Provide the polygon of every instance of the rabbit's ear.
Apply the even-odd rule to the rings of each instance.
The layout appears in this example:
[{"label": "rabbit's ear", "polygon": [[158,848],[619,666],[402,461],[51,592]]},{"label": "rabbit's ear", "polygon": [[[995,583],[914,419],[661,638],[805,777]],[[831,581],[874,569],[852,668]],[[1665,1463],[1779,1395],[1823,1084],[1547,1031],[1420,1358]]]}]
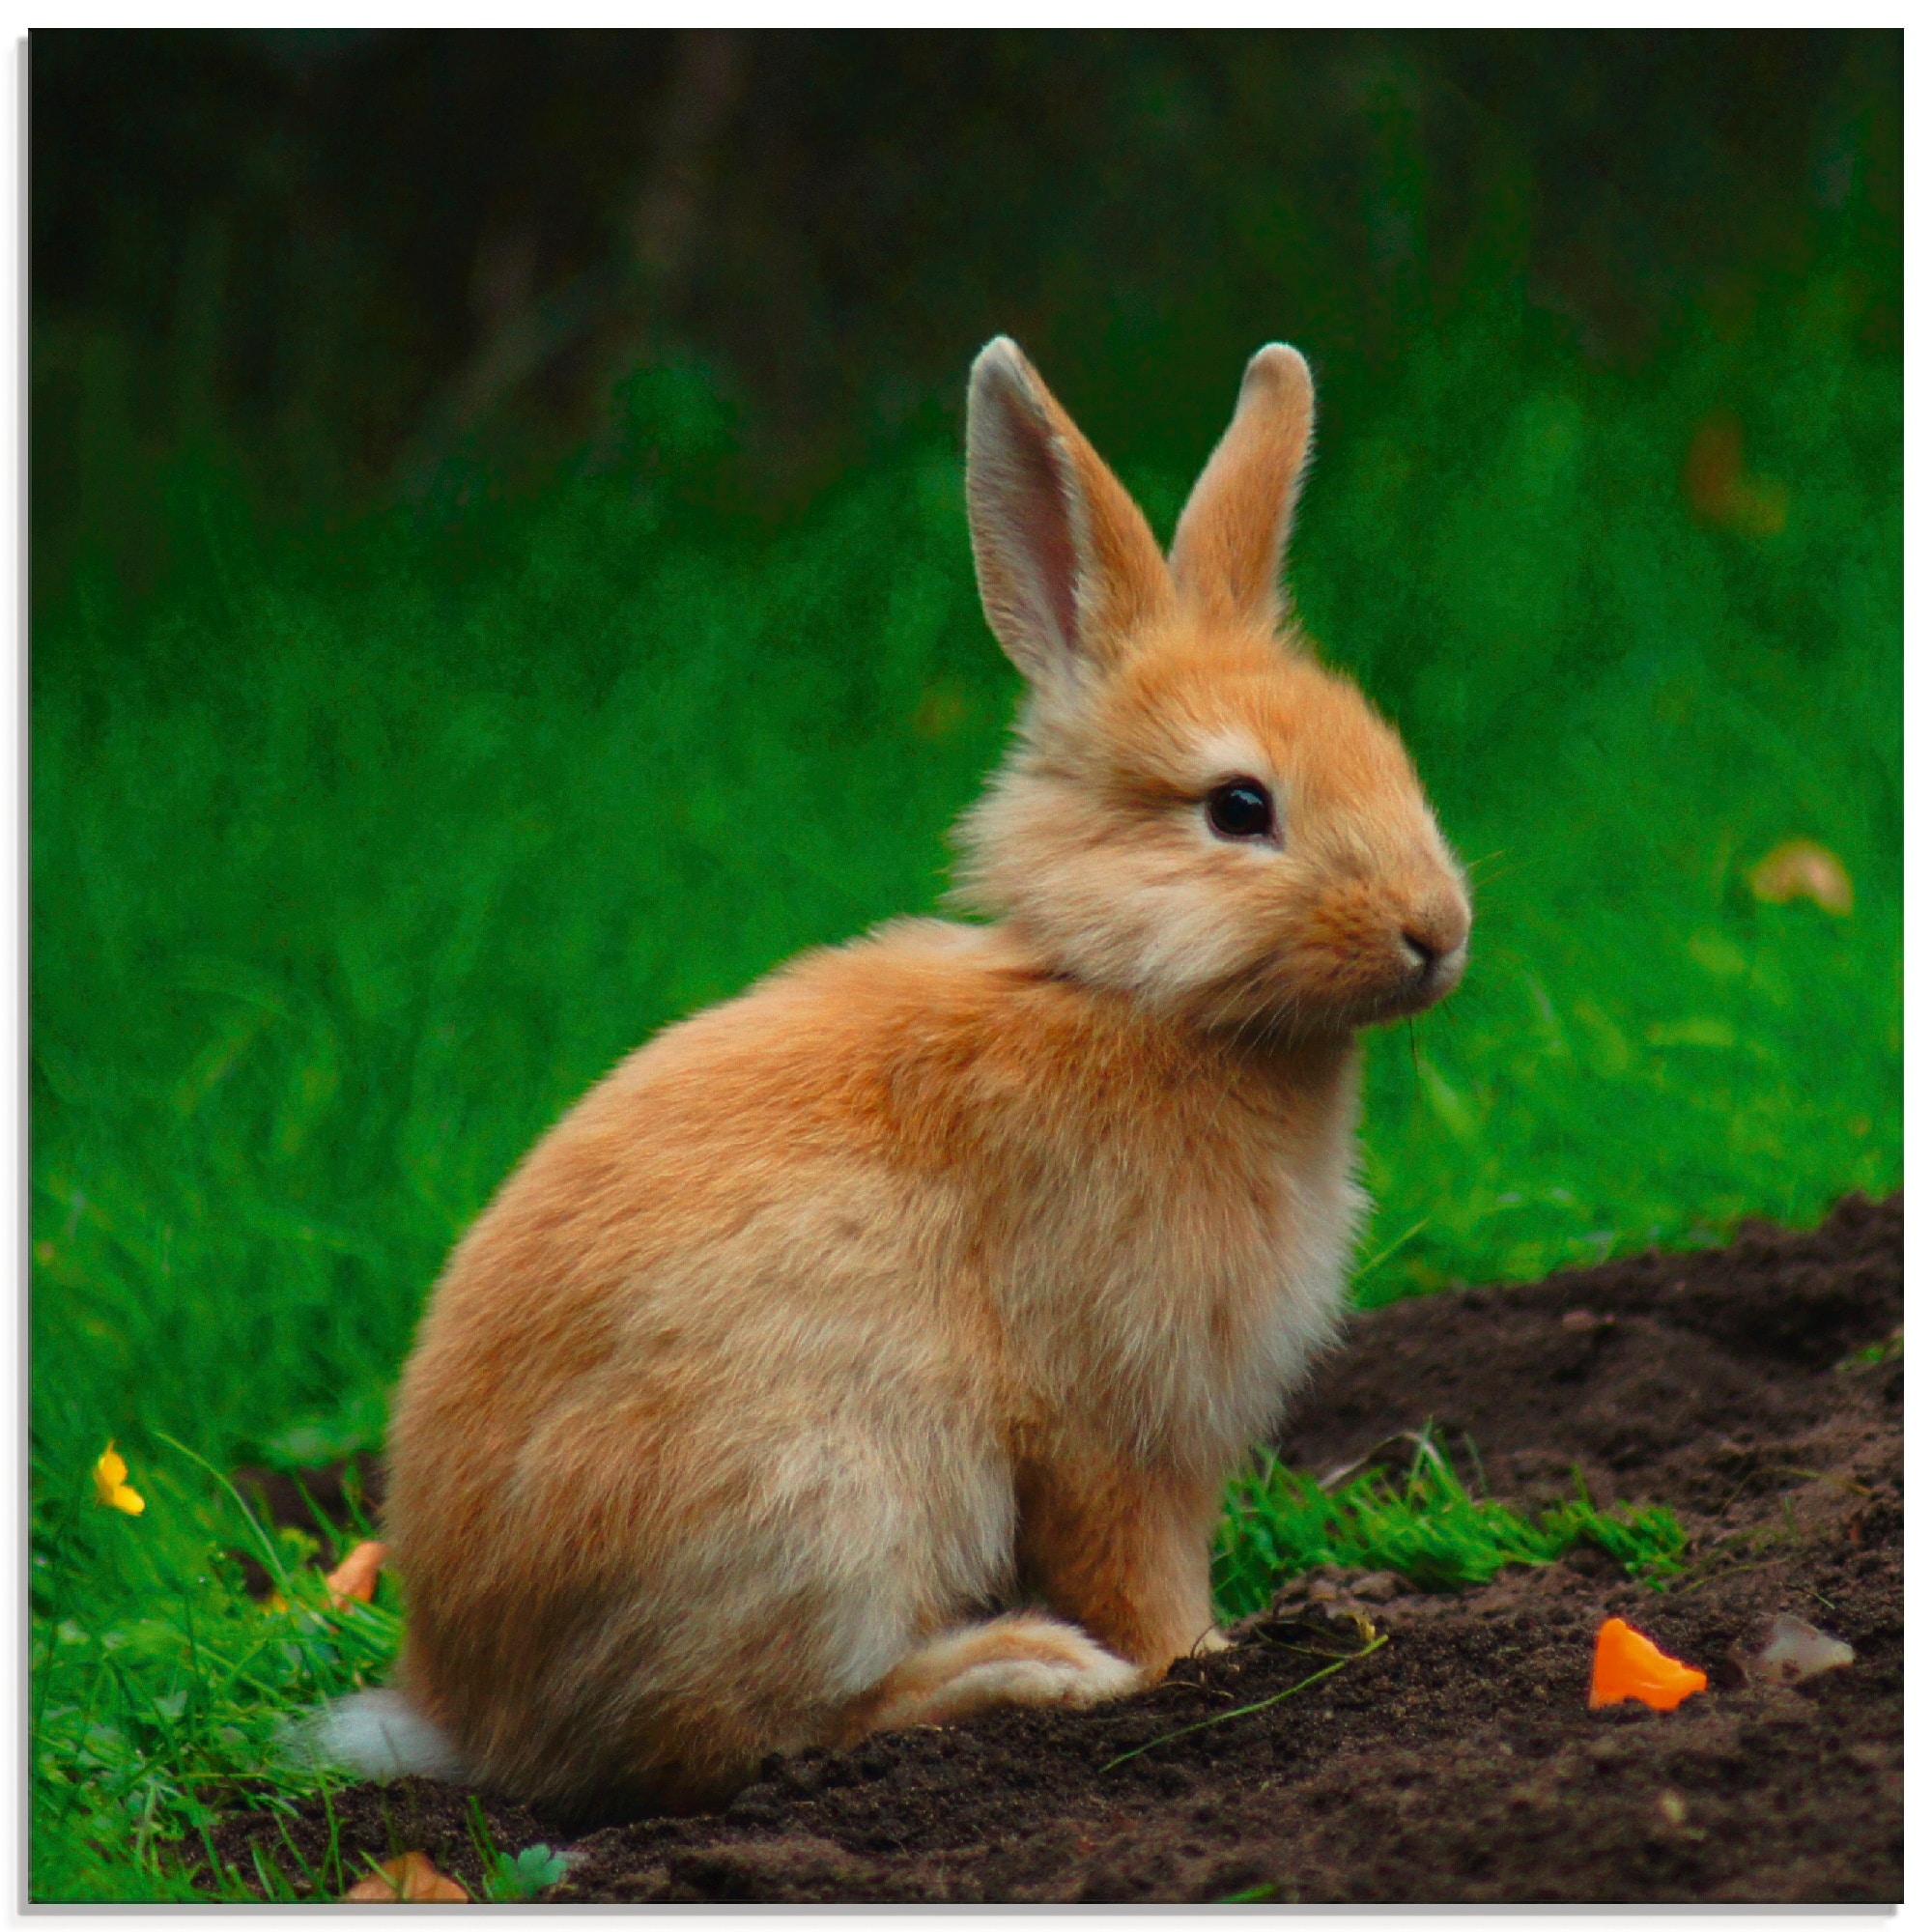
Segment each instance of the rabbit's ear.
[{"label": "rabbit's ear", "polygon": [[1281,343],[1264,346],[1249,361],[1232,422],[1202,473],[1179,520],[1169,561],[1175,582],[1186,597],[1220,612],[1278,622],[1282,614],[1281,565],[1313,430],[1314,389],[1307,363],[1295,349]]},{"label": "rabbit's ear", "polygon": [[1140,510],[1009,339],[997,336],[981,351],[973,367],[968,398],[966,488],[976,572],[987,621],[1017,668],[1036,685],[1059,682],[1084,661],[1100,665],[1114,658],[1139,624],[1172,603],[1172,583],[1154,539]]}]

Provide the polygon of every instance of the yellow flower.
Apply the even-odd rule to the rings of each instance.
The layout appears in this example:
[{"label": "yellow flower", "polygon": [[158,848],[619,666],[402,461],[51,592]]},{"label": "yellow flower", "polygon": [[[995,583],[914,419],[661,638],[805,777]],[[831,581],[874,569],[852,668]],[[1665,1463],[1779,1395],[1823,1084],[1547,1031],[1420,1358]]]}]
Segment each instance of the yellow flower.
[{"label": "yellow flower", "polygon": [[145,1511],[145,1499],[127,1483],[128,1467],[111,1442],[94,1466],[94,1478],[99,1501],[105,1506],[119,1509],[136,1517]]}]

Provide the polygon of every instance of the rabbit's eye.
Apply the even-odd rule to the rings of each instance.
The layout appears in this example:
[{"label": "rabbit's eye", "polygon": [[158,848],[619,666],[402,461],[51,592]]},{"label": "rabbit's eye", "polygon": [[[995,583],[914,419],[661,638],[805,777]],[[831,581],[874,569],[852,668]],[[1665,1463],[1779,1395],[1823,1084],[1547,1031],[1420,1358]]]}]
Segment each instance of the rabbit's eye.
[{"label": "rabbit's eye", "polygon": [[1205,806],[1209,824],[1218,835],[1230,838],[1264,838],[1274,831],[1274,806],[1267,788],[1257,780],[1243,777],[1224,782],[1209,793]]}]

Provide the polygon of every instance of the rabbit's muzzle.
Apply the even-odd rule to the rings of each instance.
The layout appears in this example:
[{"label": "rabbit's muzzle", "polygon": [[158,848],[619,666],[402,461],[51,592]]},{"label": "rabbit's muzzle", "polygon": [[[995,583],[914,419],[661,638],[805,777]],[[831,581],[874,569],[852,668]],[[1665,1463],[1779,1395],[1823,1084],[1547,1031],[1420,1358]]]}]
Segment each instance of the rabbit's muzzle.
[{"label": "rabbit's muzzle", "polygon": [[1467,960],[1471,916],[1466,897],[1459,891],[1444,890],[1424,905],[1412,906],[1401,920],[1398,947],[1394,949],[1401,978],[1390,990],[1392,1017],[1421,1012],[1448,995],[1461,981]]},{"label": "rabbit's muzzle", "polygon": [[1448,864],[1433,864],[1403,874],[1345,877],[1319,894],[1301,933],[1302,941],[1286,959],[1287,977],[1308,1008],[1324,1007],[1350,1027],[1381,1024],[1418,1014],[1447,996],[1459,984],[1467,961],[1471,914],[1466,895]]},{"label": "rabbit's muzzle", "polygon": [[1460,983],[1467,959],[1466,939],[1445,952],[1436,950],[1426,938],[1405,930],[1402,944],[1414,962],[1406,1001],[1406,1010],[1419,1012],[1448,995]]}]

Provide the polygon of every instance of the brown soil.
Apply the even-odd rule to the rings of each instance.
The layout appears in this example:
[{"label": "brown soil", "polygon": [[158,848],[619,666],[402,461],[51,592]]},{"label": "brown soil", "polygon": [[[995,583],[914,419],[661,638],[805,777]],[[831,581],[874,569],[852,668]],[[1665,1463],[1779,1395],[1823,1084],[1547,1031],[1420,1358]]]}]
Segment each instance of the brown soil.
[{"label": "brown soil", "polygon": [[[960,1729],[926,1729],[778,1759],[720,1815],[617,1823],[585,1834],[486,1797],[482,1808],[500,1850],[545,1841],[569,1857],[555,1901],[1202,1901],[1239,1895],[1287,1902],[1883,1902],[1902,1899],[1902,1357],[1873,1349],[1901,1323],[1902,1204],[1851,1198],[1813,1235],[1756,1228],[1720,1252],[1647,1256],[1524,1286],[1444,1294],[1366,1314],[1298,1405],[1281,1450],[1296,1465],[1326,1472],[1432,1419],[1447,1441],[1479,1445],[1491,1489],[1523,1504],[1566,1494],[1579,1464],[1598,1496],[1670,1504],[1691,1534],[1691,1567],[1662,1594],[1630,1581],[1594,1552],[1451,1596],[1359,1594],[1386,1643],[1300,1693],[1116,1761],[1122,1753],[1290,1690],[1354,1626],[1301,1615],[1286,1599],[1225,1655],[1180,1666],[1161,1690],[1088,1714],[1007,1711]],[[412,1779],[336,1794],[344,1856],[420,1849],[475,1890],[480,1874],[462,1792]],[[1621,1615],[1712,1680],[1674,1712],[1585,1707],[1595,1630],[1607,1614]],[[1747,1668],[1776,1612],[1800,1615],[1856,1647],[1856,1662],[1790,1689]],[[218,1855],[246,1871],[250,1844],[293,1868],[273,1819],[243,1812],[216,1833]],[[327,1835],[318,1805],[286,1826],[307,1861],[320,1870]]]}]

